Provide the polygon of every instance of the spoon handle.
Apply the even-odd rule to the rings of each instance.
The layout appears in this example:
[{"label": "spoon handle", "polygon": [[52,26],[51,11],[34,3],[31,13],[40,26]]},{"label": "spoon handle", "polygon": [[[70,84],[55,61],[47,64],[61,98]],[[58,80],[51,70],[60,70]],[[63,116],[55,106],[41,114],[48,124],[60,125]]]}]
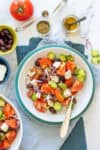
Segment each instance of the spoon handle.
[{"label": "spoon handle", "polygon": [[69,107],[66,113],[65,118],[62,124],[60,131],[60,137],[63,138],[66,136],[69,128],[70,119],[71,113],[72,103],[73,105],[73,100],[71,100]]},{"label": "spoon handle", "polygon": [[31,25],[38,19],[40,18],[38,17],[36,18],[32,18],[28,21],[27,21],[19,26],[15,28],[17,29],[15,29],[17,33],[18,32],[22,31]]},{"label": "spoon handle", "polygon": [[79,23],[87,19],[85,18],[87,17],[84,17],[76,21],[75,22],[70,24],[71,25],[75,25],[73,24]]}]

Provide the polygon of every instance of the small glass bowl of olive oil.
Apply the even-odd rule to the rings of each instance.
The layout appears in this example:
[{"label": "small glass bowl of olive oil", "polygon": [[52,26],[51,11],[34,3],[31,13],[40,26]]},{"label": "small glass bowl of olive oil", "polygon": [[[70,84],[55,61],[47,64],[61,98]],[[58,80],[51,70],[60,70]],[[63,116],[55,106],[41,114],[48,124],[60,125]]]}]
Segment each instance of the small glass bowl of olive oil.
[{"label": "small glass bowl of olive oil", "polygon": [[73,15],[69,15],[71,16],[67,16],[67,17],[63,19],[63,26],[66,32],[67,31],[69,33],[73,33],[78,31],[79,29],[80,24],[78,23],[71,25],[69,24],[71,24],[78,20],[78,17]]}]

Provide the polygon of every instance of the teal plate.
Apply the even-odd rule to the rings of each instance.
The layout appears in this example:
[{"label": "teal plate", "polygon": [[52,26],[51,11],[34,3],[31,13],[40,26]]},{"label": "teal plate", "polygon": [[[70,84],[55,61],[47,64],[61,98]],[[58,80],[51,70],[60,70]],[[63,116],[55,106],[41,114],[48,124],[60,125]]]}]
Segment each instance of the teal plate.
[{"label": "teal plate", "polygon": [[[47,46],[41,47],[34,50],[28,53],[21,62],[18,69],[16,76],[15,82],[15,86],[17,99],[18,102],[23,111],[31,118],[39,121],[45,123],[53,125],[60,124],[61,124],[64,118],[64,114],[63,113],[63,118],[61,115],[60,117],[62,117],[62,119],[60,119],[56,121],[55,121],[56,119],[52,121],[52,119],[51,120],[45,119],[44,120],[42,115],[42,119],[40,116],[37,116],[38,111],[36,114],[33,114],[33,113],[27,106],[24,102],[19,88],[19,79],[22,77],[20,77],[23,70],[25,70],[25,65],[27,65],[32,57],[34,57],[34,61],[36,59],[35,55],[37,55],[37,57],[41,56],[41,54],[46,55],[44,54],[49,52],[47,51],[55,51],[58,53],[62,53],[60,52],[64,53],[62,51],[69,53],[72,53],[70,54],[75,55],[76,58],[79,58],[80,62],[78,62],[80,65],[81,60],[83,63],[83,65],[85,65],[89,73],[89,77],[87,82],[88,84],[86,86],[88,93],[89,93],[90,90],[90,95],[87,94],[87,93],[84,93],[84,91],[86,92],[86,90],[84,89],[83,91],[84,95],[87,95],[89,97],[88,100],[88,102],[87,100],[85,105],[85,100],[83,104],[84,104],[84,108],[81,111],[80,110],[78,114],[77,112],[75,116],[73,111],[73,113],[71,119],[72,120],[73,120],[82,116],[83,114],[88,108],[92,101],[94,95],[95,89],[95,82],[93,73],[90,65],[86,59],[84,55],[81,54],[81,53],[74,49],[68,46],[58,45],[49,45]],[[90,84],[91,87],[89,89],[89,84]],[[76,113],[78,109],[77,110],[77,105],[76,108]],[[59,51],[56,51],[57,49]],[[75,60],[78,61],[78,60],[79,59]],[[81,97],[83,97],[82,95]],[[52,116],[50,117],[52,118]],[[59,119],[59,115],[58,117]]]}]

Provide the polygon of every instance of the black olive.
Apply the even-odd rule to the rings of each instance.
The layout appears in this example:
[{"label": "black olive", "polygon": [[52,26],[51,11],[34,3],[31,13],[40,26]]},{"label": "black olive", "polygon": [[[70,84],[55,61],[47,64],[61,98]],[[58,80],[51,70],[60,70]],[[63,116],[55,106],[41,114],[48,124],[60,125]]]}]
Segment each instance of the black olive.
[{"label": "black olive", "polygon": [[76,98],[74,97],[73,101],[76,105],[77,101]]},{"label": "black olive", "polygon": [[39,67],[40,65],[39,60],[42,58],[38,58],[35,62],[35,66]]},{"label": "black olive", "polygon": [[38,79],[44,82],[47,80],[46,76],[42,76]]},{"label": "black olive", "polygon": [[56,114],[56,110],[52,107],[50,107],[49,110],[51,113]]},{"label": "black olive", "polygon": [[0,50],[5,51],[6,51],[6,47],[4,46],[3,45],[0,49]]},{"label": "black olive", "polygon": [[4,30],[1,31],[1,36],[4,37],[5,35],[6,34],[2,31]]},{"label": "black olive", "polygon": [[6,49],[11,49],[12,45],[8,44],[7,46],[6,44]]},{"label": "black olive", "polygon": [[6,33],[6,35],[10,33],[8,29],[4,29],[3,31],[5,35]]},{"label": "black olive", "polygon": [[59,76],[59,80],[63,82],[65,82],[65,80],[64,76]]},{"label": "black olive", "polygon": [[56,62],[60,61],[61,62],[60,58],[55,58],[55,62],[58,61]]},{"label": "black olive", "polygon": [[30,82],[28,85],[27,83],[27,87],[28,89],[33,88],[33,86]]},{"label": "black olive", "polygon": [[8,43],[9,44],[13,44],[13,40],[9,40]]},{"label": "black olive", "polygon": [[11,34],[8,34],[7,37],[9,40],[12,40],[13,38]]},{"label": "black olive", "polygon": [[0,40],[0,45],[3,46],[4,44],[4,42],[1,38]]}]

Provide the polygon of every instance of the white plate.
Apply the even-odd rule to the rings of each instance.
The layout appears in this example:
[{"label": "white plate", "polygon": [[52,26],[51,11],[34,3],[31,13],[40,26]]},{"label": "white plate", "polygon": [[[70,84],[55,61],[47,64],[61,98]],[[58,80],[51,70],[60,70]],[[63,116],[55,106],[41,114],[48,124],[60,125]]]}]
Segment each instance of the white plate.
[{"label": "white plate", "polygon": [[38,120],[51,124],[57,124],[62,122],[64,118],[65,115],[64,112],[59,113],[55,115],[53,114],[47,113],[43,113],[39,112],[33,107],[33,103],[32,102],[26,95],[25,76],[26,76],[28,71],[32,65],[33,65],[35,60],[40,57],[46,56],[48,52],[52,51],[56,53],[58,55],[62,53],[66,54],[70,54],[74,56],[75,60],[75,63],[79,66],[85,69],[87,73],[87,76],[85,84],[83,89],[77,95],[77,104],[72,112],[71,119],[74,119],[81,116],[83,113],[88,107],[91,102],[92,99],[94,94],[95,86],[94,77],[90,66],[85,57],[81,53],[76,50],[73,49],[68,46],[54,45],[50,45],[48,46],[42,47],[34,50],[29,53],[22,61],[19,67],[16,77],[16,92],[18,99],[18,101],[21,107],[27,114],[33,118],[35,118]]}]

